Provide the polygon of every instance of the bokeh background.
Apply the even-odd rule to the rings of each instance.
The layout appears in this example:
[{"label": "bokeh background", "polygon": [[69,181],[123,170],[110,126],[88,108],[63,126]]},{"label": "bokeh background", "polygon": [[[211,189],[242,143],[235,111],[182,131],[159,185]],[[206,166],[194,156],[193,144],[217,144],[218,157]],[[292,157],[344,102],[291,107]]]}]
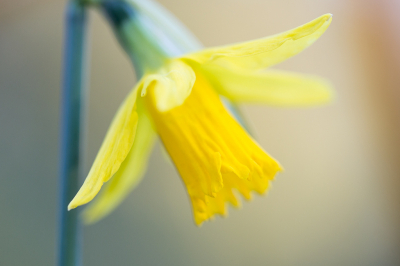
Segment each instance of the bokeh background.
[{"label": "bokeh background", "polygon": [[[316,265],[388,265],[400,265],[400,48],[400,1],[383,0],[159,0],[188,26],[207,47],[249,40],[285,31],[305,23],[325,13],[334,13],[332,26],[314,45],[276,68],[319,75],[331,79],[337,91],[335,103],[319,108],[285,109],[262,106],[243,106],[243,110],[253,127],[259,143],[285,167],[286,171],[278,175],[267,197],[255,196],[251,203],[245,202],[241,211],[231,209],[228,219],[219,218],[198,228],[194,224],[186,191],[176,171],[165,159],[159,145],[151,157],[150,166],[142,183],[112,215],[94,225],[84,228],[84,265],[232,265]],[[0,265],[54,265],[56,260],[60,108],[60,87],[63,46],[63,17],[65,1],[36,0],[0,0]],[[90,14],[90,85],[85,152],[85,173],[87,173],[118,105],[136,82],[132,67],[117,43],[108,24],[99,12],[93,10]]]}]

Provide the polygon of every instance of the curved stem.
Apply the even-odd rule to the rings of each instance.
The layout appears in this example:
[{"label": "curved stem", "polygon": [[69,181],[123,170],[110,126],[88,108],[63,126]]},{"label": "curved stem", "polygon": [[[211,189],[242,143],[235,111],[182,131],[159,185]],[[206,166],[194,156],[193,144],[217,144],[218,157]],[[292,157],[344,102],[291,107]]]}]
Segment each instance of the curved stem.
[{"label": "curved stem", "polygon": [[86,45],[87,13],[85,7],[78,1],[72,0],[68,2],[66,12],[66,30],[65,41],[62,98],[62,112],[61,117],[62,121],[61,138],[60,200],[59,204],[60,216],[58,252],[58,266],[74,266],[81,265],[81,226],[78,217],[78,210],[67,212],[67,205],[79,188],[79,178],[81,155],[80,157],[82,107],[85,103],[86,81]]}]

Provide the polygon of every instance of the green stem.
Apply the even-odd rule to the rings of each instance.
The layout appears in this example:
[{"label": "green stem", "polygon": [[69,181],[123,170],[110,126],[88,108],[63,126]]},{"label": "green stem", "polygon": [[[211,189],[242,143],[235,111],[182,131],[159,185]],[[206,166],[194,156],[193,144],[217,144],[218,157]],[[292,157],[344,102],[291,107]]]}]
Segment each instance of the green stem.
[{"label": "green stem", "polygon": [[65,42],[62,97],[62,112],[61,145],[60,200],[59,204],[60,214],[59,240],[58,247],[58,266],[76,266],[81,265],[81,226],[78,217],[78,210],[67,212],[67,206],[79,188],[80,157],[82,105],[85,105],[86,79],[86,42],[87,16],[85,7],[78,1],[68,1],[66,12],[66,31]]}]

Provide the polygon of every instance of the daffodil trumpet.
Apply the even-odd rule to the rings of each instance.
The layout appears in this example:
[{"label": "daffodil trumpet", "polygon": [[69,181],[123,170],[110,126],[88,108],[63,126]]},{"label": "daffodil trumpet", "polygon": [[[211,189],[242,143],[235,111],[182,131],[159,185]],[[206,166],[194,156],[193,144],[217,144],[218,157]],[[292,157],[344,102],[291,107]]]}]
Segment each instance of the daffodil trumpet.
[{"label": "daffodil trumpet", "polygon": [[[282,168],[278,162],[265,152],[234,118],[221,101],[221,96],[234,103],[267,104],[286,107],[319,105],[329,102],[333,95],[330,84],[322,78],[279,71],[264,70],[300,52],[318,39],[331,23],[332,15],[327,14],[290,31],[253,41],[222,47],[211,48],[172,57],[163,45],[169,42],[155,42],[154,35],[146,26],[152,21],[140,12],[128,13],[123,4],[115,4],[119,1],[104,1],[102,8],[113,23],[122,45],[129,51],[135,66],[143,75],[135,87],[129,94],[119,109],[110,127],[86,180],[67,208],[72,209],[89,202],[97,195],[105,182],[109,181],[96,199],[85,212],[84,217],[87,222],[94,222],[111,212],[139,182],[145,170],[150,152],[158,135],[176,167],[187,189],[191,202],[195,223],[199,225],[217,215],[227,215],[226,203],[239,207],[238,194],[250,200],[252,191],[261,194],[266,192],[271,181]],[[140,6],[141,1],[132,1]]]}]

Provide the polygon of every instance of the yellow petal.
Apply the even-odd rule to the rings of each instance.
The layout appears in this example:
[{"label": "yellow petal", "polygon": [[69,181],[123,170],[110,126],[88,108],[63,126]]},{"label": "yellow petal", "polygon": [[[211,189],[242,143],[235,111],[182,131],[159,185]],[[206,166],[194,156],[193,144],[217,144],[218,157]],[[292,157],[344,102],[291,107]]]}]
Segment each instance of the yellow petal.
[{"label": "yellow petal", "polygon": [[139,102],[138,112],[139,116],[135,139],[132,148],[118,170],[110,181],[106,183],[101,192],[96,198],[85,210],[83,214],[84,220],[87,223],[93,223],[101,219],[113,211],[140,182],[147,166],[147,162],[153,146],[156,136],[148,116],[143,110],[140,110],[140,100]]},{"label": "yellow petal", "polygon": [[156,74],[149,75],[144,78],[144,83],[141,95],[145,96],[148,88],[154,81],[154,93],[156,100],[156,106],[159,111],[164,112],[181,105],[185,100],[189,96],[196,78],[195,74],[192,68],[181,60],[174,59]]},{"label": "yellow petal", "polygon": [[103,183],[109,180],[118,169],[130,150],[134,140],[138,117],[136,110],[136,99],[137,89],[135,88],[128,96],[117,112],[103,142],[90,171],[84,183],[75,197],[69,204],[68,209],[71,210],[92,200],[99,191]]},{"label": "yellow petal", "polygon": [[185,58],[191,59],[201,64],[212,64],[227,67],[239,67],[249,69],[259,69],[269,67],[297,54],[317,40],[325,31],[330,24],[332,19],[332,14],[326,14],[308,23],[289,31],[254,41],[242,43],[230,46],[207,49],[202,51],[185,56]]},{"label": "yellow petal", "polygon": [[204,68],[215,89],[221,94],[233,102],[268,104],[276,106],[306,106],[324,104],[332,100],[334,93],[330,83],[323,78],[282,71],[249,72],[247,71],[236,71],[220,68]]}]

